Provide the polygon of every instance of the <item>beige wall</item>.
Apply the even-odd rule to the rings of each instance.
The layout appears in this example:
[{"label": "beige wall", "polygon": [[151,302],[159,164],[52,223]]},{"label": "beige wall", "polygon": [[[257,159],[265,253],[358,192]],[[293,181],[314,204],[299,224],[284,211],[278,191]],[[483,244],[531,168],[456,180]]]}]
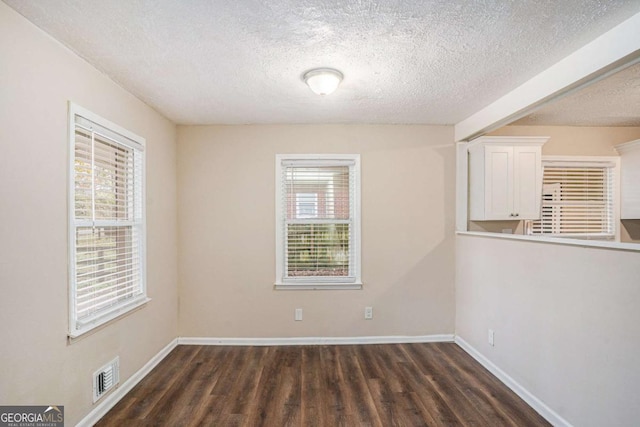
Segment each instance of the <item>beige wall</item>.
[{"label": "beige wall", "polygon": [[[1,302],[0,404],[63,404],[69,425],[74,425],[91,410],[91,373],[119,354],[122,383],[176,336],[235,337],[356,336],[450,334],[456,332],[568,420],[578,425],[630,424],[639,417],[633,386],[640,380],[633,358],[638,351],[638,312],[633,304],[637,300],[638,255],[634,253],[454,235],[454,151],[452,127],[337,125],[315,126],[188,126],[176,127],[0,2],[0,145],[0,188],[2,236],[0,267]],[[75,102],[147,139],[148,285],[150,304],[72,343],[67,343],[67,100]],[[273,291],[274,271],[275,153],[330,153],[335,152],[362,154],[362,251],[363,291]],[[506,127],[493,134],[552,135],[543,154],[615,155],[610,146],[640,137],[640,128],[595,131],[591,128]],[[496,330],[496,347],[486,346],[486,329]],[[374,306],[374,320],[363,320],[363,307]],[[304,308],[304,321],[293,322],[294,308]],[[593,141],[585,153],[584,141]]]},{"label": "beige wall", "polygon": [[[122,383],[177,335],[177,307],[175,126],[0,2],[0,144],[2,151],[0,158],[0,222],[2,229],[0,251],[0,325],[0,404],[65,404],[67,425],[74,425],[92,409],[92,373],[115,356],[120,355]],[[71,344],[67,342],[68,315],[67,284],[67,173],[68,167],[67,100],[71,100],[147,139],[148,293],[153,300],[145,307]]]},{"label": "beige wall", "polygon": [[506,126],[488,134],[496,136],[551,136],[550,140],[543,146],[543,155],[571,155],[594,156],[619,156],[613,146],[640,138],[640,127],[594,127],[562,126]]},{"label": "beige wall", "polygon": [[[320,126],[190,126],[178,128],[179,246],[180,294],[180,335],[194,337],[278,337],[418,335],[452,333],[454,329],[454,148],[452,127],[339,125]],[[275,291],[275,157],[276,153],[361,153],[362,183],[362,272],[365,289],[357,291]],[[363,315],[365,305],[374,307],[374,319],[365,321]],[[294,322],[294,308],[303,308],[304,321]]]},{"label": "beige wall", "polygon": [[[637,386],[640,382],[640,365],[636,362],[640,349],[640,311],[637,306],[640,299],[640,253],[608,249],[590,248],[462,235],[456,238],[456,333],[524,387],[572,424],[578,426],[636,426],[640,415]],[[495,330],[495,347],[489,346],[487,340],[488,329]]]}]

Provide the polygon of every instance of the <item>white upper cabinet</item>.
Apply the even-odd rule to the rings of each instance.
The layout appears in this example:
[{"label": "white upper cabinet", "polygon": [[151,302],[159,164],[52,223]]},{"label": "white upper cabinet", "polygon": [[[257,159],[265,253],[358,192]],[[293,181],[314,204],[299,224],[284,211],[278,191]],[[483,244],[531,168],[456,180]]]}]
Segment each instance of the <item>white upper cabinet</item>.
[{"label": "white upper cabinet", "polygon": [[640,219],[640,140],[637,140],[618,145],[614,148],[619,152],[621,160],[621,219]]},{"label": "white upper cabinet", "polygon": [[541,148],[550,137],[481,137],[469,143],[469,184],[470,220],[514,220],[539,219],[541,214],[540,209],[541,203],[542,181]]}]

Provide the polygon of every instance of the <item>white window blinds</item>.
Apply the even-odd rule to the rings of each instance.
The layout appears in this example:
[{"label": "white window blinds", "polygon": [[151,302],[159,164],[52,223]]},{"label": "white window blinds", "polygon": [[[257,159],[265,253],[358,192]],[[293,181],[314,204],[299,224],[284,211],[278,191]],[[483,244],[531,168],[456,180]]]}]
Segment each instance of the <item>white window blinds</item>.
[{"label": "white window blinds", "polygon": [[347,283],[355,283],[358,277],[356,231],[356,176],[355,161],[335,159],[327,160],[301,159],[297,160],[283,160],[280,166],[281,215],[283,266],[283,273],[281,278],[282,282]]},{"label": "white window blinds", "polygon": [[614,163],[602,162],[551,162],[544,165],[542,204],[542,211],[541,220],[532,221],[529,225],[529,234],[552,235],[571,237],[610,238],[615,236],[614,209]]},{"label": "white window blinds", "polygon": [[71,336],[75,335],[106,316],[119,312],[144,296],[144,258],[143,167],[143,146],[137,142],[75,113],[73,120],[72,200],[71,273]]}]

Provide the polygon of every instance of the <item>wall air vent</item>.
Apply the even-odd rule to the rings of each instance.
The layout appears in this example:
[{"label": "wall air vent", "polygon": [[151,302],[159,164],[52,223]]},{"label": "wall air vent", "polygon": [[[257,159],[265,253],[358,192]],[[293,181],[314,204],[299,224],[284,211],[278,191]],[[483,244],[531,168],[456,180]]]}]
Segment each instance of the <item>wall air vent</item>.
[{"label": "wall air vent", "polygon": [[94,403],[110,390],[118,384],[119,380],[119,357],[116,358],[101,368],[93,374],[93,401]]}]

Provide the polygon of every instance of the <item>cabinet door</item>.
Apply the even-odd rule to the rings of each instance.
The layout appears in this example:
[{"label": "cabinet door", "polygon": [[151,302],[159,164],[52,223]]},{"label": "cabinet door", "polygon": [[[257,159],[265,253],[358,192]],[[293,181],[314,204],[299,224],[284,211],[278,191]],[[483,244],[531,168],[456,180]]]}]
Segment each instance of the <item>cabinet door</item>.
[{"label": "cabinet door", "polygon": [[621,219],[640,219],[640,189],[638,185],[640,182],[640,145],[637,145],[638,149],[628,152],[624,152],[621,158]]},{"label": "cabinet door", "polygon": [[514,197],[513,212],[517,220],[534,219],[539,219],[541,214],[541,190],[542,180],[541,151],[540,147],[533,146],[531,147],[523,146],[525,147],[514,147],[513,151]]},{"label": "cabinet door", "polygon": [[485,149],[485,219],[490,220],[513,219],[511,216],[513,212],[513,156],[514,148],[505,146],[487,146]]}]

